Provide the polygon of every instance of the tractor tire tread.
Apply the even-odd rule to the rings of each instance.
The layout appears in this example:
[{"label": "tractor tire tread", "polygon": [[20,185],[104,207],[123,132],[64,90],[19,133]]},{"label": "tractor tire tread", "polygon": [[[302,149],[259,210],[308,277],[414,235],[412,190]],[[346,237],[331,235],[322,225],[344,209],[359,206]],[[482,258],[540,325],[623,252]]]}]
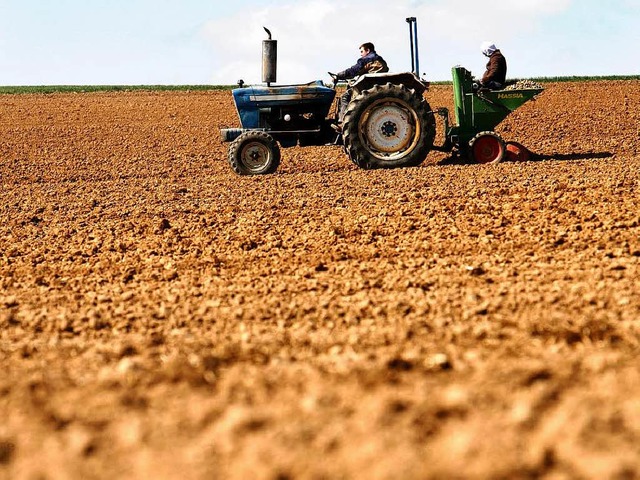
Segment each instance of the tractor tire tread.
[{"label": "tractor tire tread", "polygon": [[[239,175],[251,175],[270,174],[275,172],[279,166],[281,159],[280,149],[276,141],[267,132],[261,131],[247,131],[238,136],[229,146],[228,155],[228,161],[233,171]],[[242,146],[249,141],[256,141],[263,144],[270,152],[270,160],[266,166],[259,171],[254,171],[246,166],[242,160]]]},{"label": "tractor tire tread", "polygon": [[[431,149],[435,138],[435,120],[429,104],[422,95],[417,95],[414,89],[410,89],[402,85],[388,83],[376,85],[355,95],[349,104],[344,115],[343,130],[344,146],[351,161],[361,168],[365,169],[382,168],[391,168],[416,166],[422,163]],[[413,133],[420,136],[409,150],[396,158],[387,159],[371,150],[363,141],[359,131],[361,118],[372,103],[385,98],[396,99],[411,110],[412,115],[416,121],[420,122],[419,133]]]}]

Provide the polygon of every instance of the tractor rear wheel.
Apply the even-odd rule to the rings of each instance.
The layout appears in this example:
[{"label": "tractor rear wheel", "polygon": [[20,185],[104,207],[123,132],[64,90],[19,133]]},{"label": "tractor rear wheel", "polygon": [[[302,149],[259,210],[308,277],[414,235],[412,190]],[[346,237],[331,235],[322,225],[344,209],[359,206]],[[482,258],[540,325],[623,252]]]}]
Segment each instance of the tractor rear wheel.
[{"label": "tractor rear wheel", "polygon": [[275,172],[279,166],[281,157],[279,146],[272,136],[262,131],[249,131],[243,133],[234,140],[229,147],[228,159],[233,171],[240,175],[254,175],[269,174]]},{"label": "tractor rear wheel", "polygon": [[346,110],[343,121],[343,136],[345,150],[352,161],[363,169],[416,166],[423,162],[433,146],[435,135],[435,119],[430,107],[423,96],[404,86],[388,83],[384,85],[377,85],[354,96]]},{"label": "tractor rear wheel", "polygon": [[488,132],[484,131],[477,134],[469,143],[471,158],[475,161],[482,164],[494,163],[498,163],[504,158],[506,150],[505,142],[503,141],[501,137],[494,132]]}]

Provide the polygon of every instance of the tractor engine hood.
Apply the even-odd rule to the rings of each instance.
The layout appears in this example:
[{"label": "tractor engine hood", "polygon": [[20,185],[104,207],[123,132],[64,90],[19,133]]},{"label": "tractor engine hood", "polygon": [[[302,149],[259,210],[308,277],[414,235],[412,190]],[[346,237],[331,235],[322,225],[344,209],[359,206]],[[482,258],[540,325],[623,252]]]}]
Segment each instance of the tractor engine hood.
[{"label": "tractor engine hood", "polygon": [[311,111],[323,118],[327,115],[335,96],[335,90],[326,86],[318,80],[307,84],[275,86],[254,86],[234,89],[232,93],[240,121],[243,128],[260,128],[260,113],[268,113],[277,109],[292,109],[301,113]]}]

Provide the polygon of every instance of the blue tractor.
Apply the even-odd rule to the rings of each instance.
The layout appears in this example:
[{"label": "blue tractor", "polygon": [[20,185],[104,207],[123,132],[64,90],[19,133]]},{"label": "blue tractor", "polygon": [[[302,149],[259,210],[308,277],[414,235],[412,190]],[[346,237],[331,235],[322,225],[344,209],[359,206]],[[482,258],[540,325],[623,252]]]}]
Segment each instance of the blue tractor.
[{"label": "blue tractor", "polygon": [[[239,80],[239,87],[232,92],[242,128],[221,129],[222,140],[230,143],[228,158],[232,168],[238,175],[256,175],[274,173],[280,164],[280,147],[342,144],[345,152],[354,163],[363,169],[415,166],[424,161],[433,146],[436,129],[434,115],[423,95],[429,85],[418,77],[416,50],[414,72],[367,74],[359,77],[347,87],[352,89],[351,100],[338,128],[338,108],[332,108],[336,95],[336,79],[330,87],[317,80],[306,84],[274,86],[277,54],[277,44],[265,27],[270,38],[263,43],[263,81],[266,85],[246,86]],[[414,27],[415,45],[417,50],[417,31]],[[412,37],[412,60],[414,42]]]}]

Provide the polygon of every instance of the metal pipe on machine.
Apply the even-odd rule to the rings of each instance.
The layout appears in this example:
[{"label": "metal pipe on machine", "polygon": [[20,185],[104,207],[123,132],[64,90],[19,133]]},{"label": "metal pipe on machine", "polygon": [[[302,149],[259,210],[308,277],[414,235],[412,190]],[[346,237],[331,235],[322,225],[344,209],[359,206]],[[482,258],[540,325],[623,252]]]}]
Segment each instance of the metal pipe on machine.
[{"label": "metal pipe on machine", "polygon": [[272,40],[271,32],[265,27],[263,27],[269,37],[267,40],[263,40],[262,59],[262,81],[268,85],[269,87],[271,83],[276,83],[277,61],[277,40]]},{"label": "metal pipe on machine", "polygon": [[417,27],[417,17],[409,17],[405,19],[409,26],[410,43],[411,55],[411,67],[412,71],[416,76],[420,77],[419,66],[418,36]]}]

